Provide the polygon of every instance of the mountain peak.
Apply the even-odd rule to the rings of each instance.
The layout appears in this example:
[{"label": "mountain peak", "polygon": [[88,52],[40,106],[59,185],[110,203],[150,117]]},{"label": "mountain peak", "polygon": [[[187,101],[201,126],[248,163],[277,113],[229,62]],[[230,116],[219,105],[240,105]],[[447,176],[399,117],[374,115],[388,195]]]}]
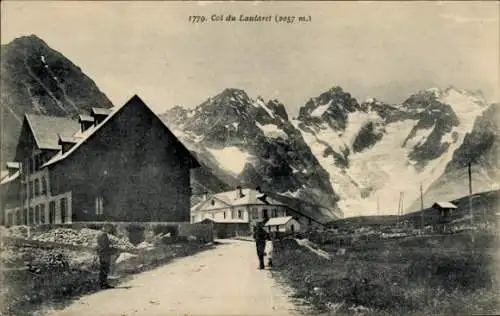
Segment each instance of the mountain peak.
[{"label": "mountain peak", "polygon": [[49,48],[49,47],[46,42],[41,39],[41,38],[34,34],[23,36],[14,39],[9,43],[5,45],[1,45],[4,46],[11,47],[15,46],[34,47],[38,47],[43,46]]}]

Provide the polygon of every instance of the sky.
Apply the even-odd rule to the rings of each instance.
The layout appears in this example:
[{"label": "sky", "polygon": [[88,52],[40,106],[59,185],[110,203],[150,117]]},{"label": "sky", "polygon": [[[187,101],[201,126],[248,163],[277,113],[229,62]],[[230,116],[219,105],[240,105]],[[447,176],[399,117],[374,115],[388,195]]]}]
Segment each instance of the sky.
[{"label": "sky", "polygon": [[[117,106],[125,102],[136,93],[158,114],[176,105],[192,108],[226,88],[243,88],[252,98],[277,99],[284,103],[291,116],[310,98],[316,96],[334,86],[340,86],[361,101],[372,96],[390,103],[399,103],[419,89],[453,86],[474,91],[479,90],[490,100],[500,100],[499,2],[248,2],[93,2],[1,1],[1,43],[5,44],[20,36],[35,34],[79,66]],[[240,14],[270,16],[304,16],[312,18],[310,22],[281,23],[271,22],[211,22],[211,15],[230,15],[239,18]],[[190,23],[189,16],[206,16],[206,23]]]}]

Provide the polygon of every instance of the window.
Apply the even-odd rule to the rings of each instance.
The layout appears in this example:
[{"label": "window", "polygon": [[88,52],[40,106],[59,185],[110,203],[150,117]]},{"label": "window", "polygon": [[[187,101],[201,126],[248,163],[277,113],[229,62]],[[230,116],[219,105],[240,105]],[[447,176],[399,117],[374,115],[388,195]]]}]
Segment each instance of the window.
[{"label": "window", "polygon": [[21,210],[17,210],[16,213],[16,223],[17,225],[21,225],[22,223]]},{"label": "window", "polygon": [[47,185],[45,176],[42,176],[41,181],[41,194],[44,195],[47,193]]},{"label": "window", "polygon": [[259,217],[258,209],[256,208],[252,208],[251,212],[252,216],[252,219],[258,219]]},{"label": "window", "polygon": [[55,214],[56,206],[55,201],[51,201],[49,204],[49,223],[51,224],[55,223]]},{"label": "window", "polygon": [[263,218],[268,218],[268,211],[269,210],[265,209],[263,211]]},{"label": "window", "polygon": [[34,224],[38,224],[40,220],[40,209],[39,205],[36,205],[35,208],[34,222]]},{"label": "window", "polygon": [[45,204],[41,204],[40,207],[40,222],[41,224],[45,224]]},{"label": "window", "polygon": [[103,205],[103,196],[97,196],[96,199],[95,203],[96,215],[102,215],[104,214]]},{"label": "window", "polygon": [[277,217],[278,216],[277,211],[278,210],[274,209],[272,211],[272,217]]},{"label": "window", "polygon": [[29,209],[29,212],[28,225],[30,225],[34,223],[34,210],[31,206]]},{"label": "window", "polygon": [[226,219],[226,212],[224,210],[223,214],[223,218]]},{"label": "window", "polygon": [[242,211],[240,210],[238,210],[238,219],[242,219],[243,217]]},{"label": "window", "polygon": [[39,179],[35,179],[34,182],[34,186],[35,186],[34,190],[35,192],[35,196],[39,196],[40,194],[40,182],[39,184],[40,180]]},{"label": "window", "polygon": [[231,218],[234,219],[236,218],[236,211],[235,210],[231,210]]},{"label": "window", "polygon": [[30,157],[28,160],[29,174],[33,174],[34,172],[33,167],[34,167],[32,158]]},{"label": "window", "polygon": [[30,186],[29,191],[30,189],[29,196],[30,198],[34,196],[34,182],[32,181],[29,182],[29,188]]},{"label": "window", "polygon": [[67,210],[67,200],[66,198],[62,198],[60,201],[60,209],[61,219],[61,223],[65,223],[66,222]]},{"label": "window", "polygon": [[215,205],[215,201],[213,200],[211,200],[211,205],[214,206]]}]

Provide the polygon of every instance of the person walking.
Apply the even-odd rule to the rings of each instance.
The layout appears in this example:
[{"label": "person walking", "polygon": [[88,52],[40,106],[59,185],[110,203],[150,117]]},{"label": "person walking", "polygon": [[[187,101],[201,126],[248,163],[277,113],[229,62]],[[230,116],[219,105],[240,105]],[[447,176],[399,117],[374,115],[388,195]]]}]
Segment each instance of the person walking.
[{"label": "person walking", "polygon": [[97,239],[97,253],[99,260],[99,284],[102,289],[111,288],[113,287],[108,283],[108,276],[110,269],[111,263],[111,259],[113,251],[111,247],[110,242],[108,235],[110,231],[109,227],[105,225],[102,229],[102,231],[98,234]]},{"label": "person walking", "polygon": [[266,241],[269,239],[268,234],[265,230],[262,223],[257,223],[254,233],[254,238],[256,243],[257,257],[258,255],[259,265],[259,269],[263,269],[265,268],[264,261],[265,251]]}]

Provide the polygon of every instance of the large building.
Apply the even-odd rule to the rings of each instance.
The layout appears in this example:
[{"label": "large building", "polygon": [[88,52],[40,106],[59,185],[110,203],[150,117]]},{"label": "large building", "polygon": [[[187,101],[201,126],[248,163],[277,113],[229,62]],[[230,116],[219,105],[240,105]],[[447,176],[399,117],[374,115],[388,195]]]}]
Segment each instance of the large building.
[{"label": "large building", "polygon": [[122,106],[115,109],[94,108],[89,115],[80,115],[78,120],[63,118],[25,114],[14,162],[8,163],[9,175],[2,180],[2,195],[3,222],[8,225],[58,224],[85,221],[155,221],[188,222],[190,214],[190,169],[198,167],[198,162],[163,123],[137,95]]},{"label": "large building", "polygon": [[272,218],[291,216],[298,222],[302,231],[312,228],[322,227],[332,220],[329,210],[323,207],[311,204],[301,200],[277,194],[246,188],[239,187],[235,190],[212,194],[205,194],[203,200],[191,209],[191,223],[213,223],[217,232],[223,231],[222,235],[227,236],[250,233],[257,222],[265,223]]}]

